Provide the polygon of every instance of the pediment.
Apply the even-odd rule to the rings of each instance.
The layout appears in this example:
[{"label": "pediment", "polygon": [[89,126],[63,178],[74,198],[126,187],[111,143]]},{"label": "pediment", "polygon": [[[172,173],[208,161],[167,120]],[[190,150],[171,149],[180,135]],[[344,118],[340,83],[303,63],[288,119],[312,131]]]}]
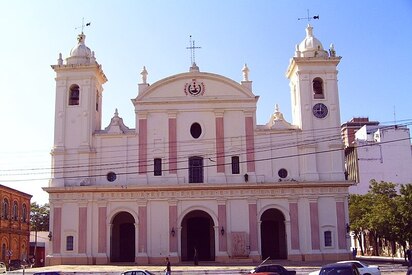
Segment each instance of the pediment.
[{"label": "pediment", "polygon": [[245,86],[230,79],[220,75],[210,73],[198,72],[189,72],[172,76],[161,80],[149,86],[140,94],[136,98],[132,100],[136,105],[138,102],[181,101],[187,101],[230,100],[251,100],[255,101],[255,95]]}]

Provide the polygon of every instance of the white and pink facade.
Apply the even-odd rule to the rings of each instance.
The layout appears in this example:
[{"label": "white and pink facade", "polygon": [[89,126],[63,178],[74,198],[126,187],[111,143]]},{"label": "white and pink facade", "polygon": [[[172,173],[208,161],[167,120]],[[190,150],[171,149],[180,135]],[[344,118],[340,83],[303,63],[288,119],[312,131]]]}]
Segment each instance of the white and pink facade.
[{"label": "white and pink facade", "polygon": [[131,128],[126,126],[116,110],[110,124],[102,130],[101,115],[103,85],[107,80],[92,51],[85,44],[85,34],[79,35],[79,41],[64,62],[60,55],[57,65],[52,66],[56,73],[56,102],[54,146],[52,150],[53,176],[46,190],[50,194],[51,215],[52,251],[47,260],[48,264],[103,264],[121,262],[135,262],[139,264],[163,262],[165,256],[176,262],[192,261],[196,250],[199,261],[231,262],[240,259],[260,260],[265,258],[299,260],[346,259],[349,255],[347,196],[350,182],[345,181],[343,147],[340,137],[340,114],[337,81],[337,66],[340,60],[333,47],[327,52],[313,35],[312,27],[308,25],[306,37],[297,47],[286,74],[290,80],[293,124],[286,122],[277,105],[266,125],[256,125],[256,108],[259,97],[254,94],[247,66],[243,67],[243,78],[239,83],[218,74],[203,72],[194,63],[189,71],[171,76],[149,85],[147,81],[148,71],[143,67],[138,93],[132,101],[135,110],[136,124]]}]

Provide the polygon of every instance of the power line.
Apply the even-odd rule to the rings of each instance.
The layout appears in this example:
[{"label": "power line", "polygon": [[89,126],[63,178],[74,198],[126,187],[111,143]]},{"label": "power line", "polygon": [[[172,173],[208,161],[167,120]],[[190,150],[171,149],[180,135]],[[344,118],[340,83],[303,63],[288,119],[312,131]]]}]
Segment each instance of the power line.
[{"label": "power line", "polygon": [[[330,152],[343,151],[344,149],[342,145],[342,148],[331,149],[313,152],[301,153],[294,154],[274,157],[270,157],[258,159],[253,160],[257,162],[272,160],[284,159],[285,158],[298,157],[315,154],[332,153]],[[106,174],[96,174],[92,175],[84,175],[70,176],[56,177],[53,179],[66,179],[89,178],[93,178],[106,176]],[[410,138],[406,138],[381,142],[379,144],[385,144],[402,141],[406,140],[410,140],[412,138],[408,137]],[[50,178],[43,178],[41,179],[36,179],[14,180],[9,180],[8,182],[26,181],[39,180],[50,180]],[[138,174],[138,171],[134,171],[132,172],[120,172],[116,175],[123,175]],[[366,143],[368,144],[363,144],[358,146],[358,148],[377,145],[377,144],[372,144]],[[216,164],[209,164],[202,166],[206,168],[219,166]],[[173,171],[186,170],[190,168],[188,167],[173,169]],[[244,161],[240,161],[240,163],[245,163],[250,162],[246,160]],[[150,170],[145,173],[147,174],[153,172],[153,170]],[[169,169],[162,169],[162,171],[172,171]],[[225,163],[222,165],[230,165],[230,163]]]}]

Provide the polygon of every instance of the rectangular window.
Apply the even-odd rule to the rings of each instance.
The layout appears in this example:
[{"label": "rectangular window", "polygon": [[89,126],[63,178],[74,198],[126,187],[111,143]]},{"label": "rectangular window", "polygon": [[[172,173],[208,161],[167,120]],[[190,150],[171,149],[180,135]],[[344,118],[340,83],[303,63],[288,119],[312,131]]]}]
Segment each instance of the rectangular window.
[{"label": "rectangular window", "polygon": [[162,159],[160,158],[155,158],[154,161],[154,176],[161,176],[162,174]]},{"label": "rectangular window", "polygon": [[332,232],[330,231],[325,231],[324,234],[324,246],[327,247],[331,247],[332,245]]},{"label": "rectangular window", "polygon": [[240,172],[239,157],[237,156],[232,156],[231,160],[232,170],[232,174],[240,174]]},{"label": "rectangular window", "polygon": [[203,183],[203,159],[202,157],[198,157],[194,156],[196,157],[190,157],[189,160],[189,183]]},{"label": "rectangular window", "polygon": [[69,251],[73,251],[74,247],[74,237],[72,236],[67,236],[66,239],[66,250]]}]

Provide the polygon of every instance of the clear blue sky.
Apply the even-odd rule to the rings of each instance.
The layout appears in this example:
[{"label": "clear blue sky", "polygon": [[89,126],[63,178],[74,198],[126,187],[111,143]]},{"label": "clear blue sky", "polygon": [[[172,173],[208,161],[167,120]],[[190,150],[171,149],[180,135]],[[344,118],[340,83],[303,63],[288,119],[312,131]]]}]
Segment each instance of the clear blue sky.
[{"label": "clear blue sky", "polygon": [[241,70],[244,63],[248,64],[255,94],[261,96],[258,103],[257,120],[259,124],[265,124],[274,110],[275,103],[279,105],[287,120],[291,121],[289,88],[285,72],[296,45],[304,39],[307,22],[296,18],[306,17],[308,8],[311,15],[319,15],[321,20],[311,20],[315,35],[327,50],[330,43],[334,43],[337,54],[343,57],[339,66],[339,83],[341,118],[343,123],[358,115],[389,124],[395,120],[412,122],[411,102],[412,84],[412,0],[364,0],[332,1],[308,0],[304,1],[280,0],[232,0],[118,1],[112,0],[78,1],[0,0],[0,32],[2,36],[0,43],[0,115],[1,119],[0,152],[0,183],[33,195],[32,201],[47,203],[47,195],[40,188],[48,185],[50,158],[49,153],[53,143],[55,84],[53,71],[50,66],[57,63],[58,54],[62,53],[65,59],[75,44],[82,18],[92,25],[85,28],[86,45],[93,50],[109,81],[104,85],[103,106],[103,128],[107,126],[116,108],[128,127],[134,128],[134,108],[130,99],[136,97],[141,68],[145,65],[149,73],[148,82],[152,83],[170,75],[188,71],[190,65],[189,34],[201,48],[196,53],[196,61],[201,71],[217,73],[238,81],[242,80]]}]

